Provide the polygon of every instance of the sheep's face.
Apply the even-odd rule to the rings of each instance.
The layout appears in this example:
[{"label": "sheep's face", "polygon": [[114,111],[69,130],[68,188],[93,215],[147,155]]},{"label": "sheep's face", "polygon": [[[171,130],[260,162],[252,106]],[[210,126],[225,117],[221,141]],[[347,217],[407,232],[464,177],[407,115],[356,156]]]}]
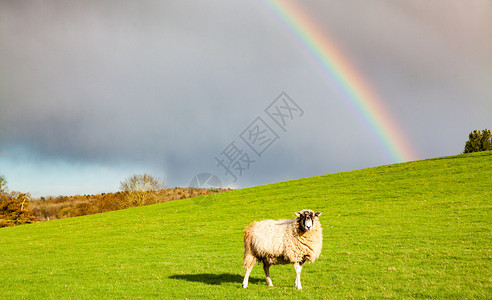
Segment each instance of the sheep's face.
[{"label": "sheep's face", "polygon": [[321,212],[317,212],[315,213],[311,210],[303,210],[295,213],[298,218],[299,227],[302,231],[307,232],[313,229],[315,225],[315,218],[319,217],[321,214]]}]

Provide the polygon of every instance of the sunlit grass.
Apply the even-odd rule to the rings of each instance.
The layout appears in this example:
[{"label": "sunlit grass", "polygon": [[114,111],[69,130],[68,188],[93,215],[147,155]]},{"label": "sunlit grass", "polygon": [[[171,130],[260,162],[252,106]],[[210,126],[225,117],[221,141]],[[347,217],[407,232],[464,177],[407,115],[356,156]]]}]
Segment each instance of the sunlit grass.
[{"label": "sunlit grass", "polygon": [[[291,298],[388,297],[401,298],[424,297],[443,298],[492,298],[492,223],[492,152],[400,164],[297,180],[209,196],[204,200],[188,199],[115,212],[0,229],[0,299],[41,298],[192,298]],[[303,290],[298,292],[294,287],[295,274],[292,265],[271,267],[274,288],[267,287],[261,266],[254,267],[248,290],[242,290],[242,229],[253,220],[291,218],[294,212],[305,208],[322,211],[321,221],[324,232],[324,246],[321,257],[315,263],[305,265],[301,278]]]}]

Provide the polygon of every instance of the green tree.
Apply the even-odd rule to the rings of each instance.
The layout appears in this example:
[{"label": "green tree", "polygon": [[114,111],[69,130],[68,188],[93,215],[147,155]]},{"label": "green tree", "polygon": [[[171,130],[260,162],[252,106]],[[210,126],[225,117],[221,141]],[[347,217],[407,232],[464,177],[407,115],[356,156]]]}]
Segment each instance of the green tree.
[{"label": "green tree", "polygon": [[490,130],[489,129],[485,129],[481,131],[479,130],[475,130],[469,134],[469,139],[465,144],[464,152],[462,153],[468,153],[492,150],[492,135]]}]

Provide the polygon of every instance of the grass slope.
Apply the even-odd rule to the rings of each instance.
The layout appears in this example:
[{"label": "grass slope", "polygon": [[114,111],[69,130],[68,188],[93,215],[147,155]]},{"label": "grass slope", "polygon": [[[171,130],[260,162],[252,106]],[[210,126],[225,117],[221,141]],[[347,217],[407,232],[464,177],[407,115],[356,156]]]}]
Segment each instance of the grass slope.
[{"label": "grass slope", "polygon": [[[409,298],[415,297],[492,298],[491,248],[492,192],[492,151],[474,154],[393,165],[284,182],[200,198],[182,200],[121,211],[0,229],[0,299],[37,298],[206,298],[292,298],[386,297]],[[272,267],[271,272],[274,288],[267,288],[261,266],[254,267],[248,290],[241,289],[243,247],[241,230],[253,220],[292,218],[294,211],[309,207],[323,212],[324,247],[321,258],[312,264],[306,264],[302,276],[303,291],[294,289],[295,274],[292,265]]]}]

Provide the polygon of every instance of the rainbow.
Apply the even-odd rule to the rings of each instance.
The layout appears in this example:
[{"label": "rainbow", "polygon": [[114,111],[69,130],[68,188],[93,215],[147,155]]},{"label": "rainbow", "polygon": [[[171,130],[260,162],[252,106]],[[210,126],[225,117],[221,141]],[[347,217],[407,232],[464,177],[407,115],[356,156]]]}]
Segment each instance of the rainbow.
[{"label": "rainbow", "polygon": [[347,99],[370,127],[384,148],[395,162],[411,161],[416,159],[415,151],[409,145],[405,136],[399,128],[378,97],[370,88],[368,84],[350,62],[348,58],[338,49],[333,41],[323,32],[319,28],[301,8],[289,1],[279,0],[264,0],[266,5],[296,37],[315,57],[321,64],[322,68],[344,93]]}]

